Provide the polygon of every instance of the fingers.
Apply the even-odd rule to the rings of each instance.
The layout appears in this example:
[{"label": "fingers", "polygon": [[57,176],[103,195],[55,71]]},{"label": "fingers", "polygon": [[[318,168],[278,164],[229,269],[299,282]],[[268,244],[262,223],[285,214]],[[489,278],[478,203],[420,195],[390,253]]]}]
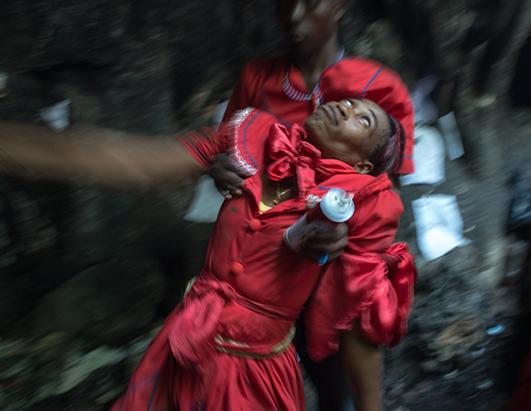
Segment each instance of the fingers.
[{"label": "fingers", "polygon": [[223,153],[218,155],[214,158],[213,165],[218,167],[223,170],[227,172],[233,173],[241,178],[246,178],[250,176],[245,173],[242,169],[237,167],[227,154]]},{"label": "fingers", "polygon": [[323,224],[319,225],[319,229],[313,232],[313,236],[312,241],[321,242],[333,242],[342,239],[346,238],[348,235],[348,225],[344,223],[338,224]]},{"label": "fingers", "polygon": [[241,196],[243,193],[242,187],[244,186],[244,181],[235,184],[226,180],[222,179],[223,180],[215,180],[216,186],[220,192],[225,198],[229,198]]},{"label": "fingers", "polygon": [[332,261],[340,256],[343,252],[348,243],[348,226],[345,224],[339,224],[337,225],[330,225],[319,227],[319,230],[312,230],[306,238],[301,251],[304,256],[315,261],[320,261],[326,253],[328,256],[328,261]]},{"label": "fingers", "polygon": [[234,197],[238,197],[242,195],[243,193],[242,189],[238,187],[231,184],[216,184],[217,187],[220,192],[226,199],[230,199]]},{"label": "fingers", "polygon": [[242,187],[244,183],[244,179],[237,174],[231,171],[224,169],[219,165],[215,164],[211,166],[209,171],[211,175],[215,180],[219,184],[231,185],[237,187]]},{"label": "fingers", "polygon": [[229,190],[225,190],[220,188],[221,187],[217,187],[218,189],[218,190],[223,197],[228,200],[231,199],[232,199],[232,195]]},{"label": "fingers", "polygon": [[221,182],[225,185],[227,189],[241,189],[244,185],[244,181],[241,177],[234,173],[227,171],[225,171],[220,177]]},{"label": "fingers", "polygon": [[348,242],[348,239],[341,239],[337,241],[332,243],[313,244],[311,241],[305,242],[301,250],[301,254],[310,259],[314,261],[319,261],[323,255],[328,254],[328,261],[332,261],[340,256],[343,252]]},{"label": "fingers", "polygon": [[218,188],[223,196],[228,199],[242,195],[242,188],[244,185],[244,179],[235,171],[233,166],[228,159],[226,155],[222,154],[217,156],[209,171],[211,175],[214,179]]}]

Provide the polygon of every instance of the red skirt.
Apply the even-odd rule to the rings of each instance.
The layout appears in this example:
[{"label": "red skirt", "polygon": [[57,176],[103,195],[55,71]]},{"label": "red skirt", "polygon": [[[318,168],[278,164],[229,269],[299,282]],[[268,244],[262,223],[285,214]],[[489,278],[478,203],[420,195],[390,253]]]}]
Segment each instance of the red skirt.
[{"label": "red skirt", "polygon": [[215,349],[209,328],[217,322],[221,316],[216,298],[210,295],[204,298],[192,299],[192,303],[176,309],[166,320],[163,327],[148,348],[141,362],[131,378],[127,391],[123,395],[112,407],[110,411],[277,411],[305,411],[302,373],[295,349],[291,343],[284,351],[270,356],[257,358],[248,352],[228,353]]}]

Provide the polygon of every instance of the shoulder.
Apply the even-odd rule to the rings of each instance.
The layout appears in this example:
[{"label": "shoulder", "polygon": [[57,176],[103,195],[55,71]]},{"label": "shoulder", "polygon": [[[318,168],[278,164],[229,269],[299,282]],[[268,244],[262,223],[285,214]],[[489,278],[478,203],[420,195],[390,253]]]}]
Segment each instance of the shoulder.
[{"label": "shoulder", "polygon": [[328,186],[330,184],[339,186],[345,190],[354,194],[355,199],[361,200],[387,192],[396,194],[393,189],[393,185],[390,179],[386,173],[383,173],[377,176],[366,174],[362,174],[357,172],[352,169],[352,171],[341,174],[336,174],[331,180],[327,181]]},{"label": "shoulder", "polygon": [[345,98],[364,98],[375,99],[379,101],[390,95],[400,99],[404,98],[407,94],[407,88],[398,74],[393,70],[378,61],[360,57],[350,57],[342,60],[328,69],[325,73],[321,81],[321,90],[326,101],[336,101]]},{"label": "shoulder", "polygon": [[253,107],[249,107],[245,109],[236,111],[225,125],[225,132],[228,138],[229,155],[232,156],[236,166],[246,173],[250,175],[254,174],[262,168],[264,147],[271,128],[277,121],[275,117],[268,113]]},{"label": "shoulder", "polygon": [[401,199],[399,195],[395,190],[391,181],[386,173],[376,176],[353,172],[351,173],[337,174],[326,182],[327,186],[339,187],[352,194],[356,210],[362,213],[378,212],[379,215],[387,214],[390,219],[399,219],[403,211],[403,207]]},{"label": "shoulder", "polygon": [[392,183],[387,174],[382,174],[378,176],[363,176],[371,178],[366,180],[365,184],[354,193],[354,200],[358,202],[364,209],[364,213],[375,213],[381,217],[386,217],[385,219],[390,221],[399,220],[404,210],[402,201],[399,195],[395,190]]},{"label": "shoulder", "polygon": [[272,114],[254,107],[247,107],[247,108],[235,111],[235,112],[228,120],[225,125],[227,131],[231,134],[253,133],[263,129],[269,130],[272,124],[276,123],[277,119]]},{"label": "shoulder", "polygon": [[338,62],[337,64],[347,66],[351,65],[355,65],[360,68],[368,68],[366,69],[374,68],[378,68],[384,66],[384,64],[376,60],[360,56],[347,56]]},{"label": "shoulder", "polygon": [[390,180],[385,173],[377,177],[366,175],[356,174],[349,186],[345,186],[352,191],[355,208],[354,215],[349,221],[350,238],[363,248],[370,250],[378,250],[389,246],[394,240],[404,208],[399,195],[394,189]]},{"label": "shoulder", "polygon": [[359,72],[367,71],[369,74],[387,77],[391,77],[396,79],[400,79],[400,75],[392,68],[379,61],[364,57],[355,56],[353,57],[347,57],[337,63],[338,68],[345,70],[355,70]]}]

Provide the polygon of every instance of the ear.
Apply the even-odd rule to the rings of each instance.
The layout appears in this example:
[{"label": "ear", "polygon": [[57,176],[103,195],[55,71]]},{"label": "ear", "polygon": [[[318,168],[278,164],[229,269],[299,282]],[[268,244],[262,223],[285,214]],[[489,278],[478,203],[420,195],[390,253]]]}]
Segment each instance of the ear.
[{"label": "ear", "polygon": [[345,14],[347,10],[347,3],[346,5],[347,0],[334,0],[333,4],[333,8],[334,18],[337,23]]},{"label": "ear", "polygon": [[363,174],[368,174],[374,169],[374,165],[369,161],[368,160],[364,160],[357,163],[354,166],[358,173]]}]

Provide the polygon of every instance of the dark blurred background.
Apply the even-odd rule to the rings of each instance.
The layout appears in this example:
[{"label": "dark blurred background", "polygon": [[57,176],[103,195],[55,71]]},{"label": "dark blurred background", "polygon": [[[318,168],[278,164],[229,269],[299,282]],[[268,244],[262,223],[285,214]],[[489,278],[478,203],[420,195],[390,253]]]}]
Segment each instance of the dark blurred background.
[{"label": "dark blurred background", "polygon": [[[376,58],[398,71],[411,88],[424,76],[435,75],[440,80],[432,96],[440,115],[454,112],[464,142],[465,156],[446,164],[447,181],[439,186],[408,186],[401,189],[406,209],[400,235],[416,252],[419,271],[415,306],[407,339],[386,357],[386,402],[389,410],[504,410],[529,341],[529,295],[526,291],[526,246],[529,235],[506,228],[510,198],[514,191],[509,181],[516,173],[525,183],[531,174],[530,44],[531,10],[530,0],[354,0],[342,24],[342,42],[348,53]],[[28,182],[1,178],[0,187],[0,410],[103,410],[124,388],[131,371],[165,315],[178,302],[184,286],[200,267],[211,225],[186,223],[182,217],[192,197],[193,184],[176,192],[120,192],[83,186]],[[40,110],[68,98],[71,122],[152,134],[171,134],[210,124],[216,105],[227,97],[245,61],[283,49],[284,43],[276,21],[274,1],[266,0],[141,1],[137,0],[2,0],[0,7],[0,118],[28,122],[41,122]],[[469,243],[434,261],[425,261],[416,249],[416,233],[410,200],[433,193],[456,194]],[[308,387],[309,411],[313,410],[312,389]]]}]

